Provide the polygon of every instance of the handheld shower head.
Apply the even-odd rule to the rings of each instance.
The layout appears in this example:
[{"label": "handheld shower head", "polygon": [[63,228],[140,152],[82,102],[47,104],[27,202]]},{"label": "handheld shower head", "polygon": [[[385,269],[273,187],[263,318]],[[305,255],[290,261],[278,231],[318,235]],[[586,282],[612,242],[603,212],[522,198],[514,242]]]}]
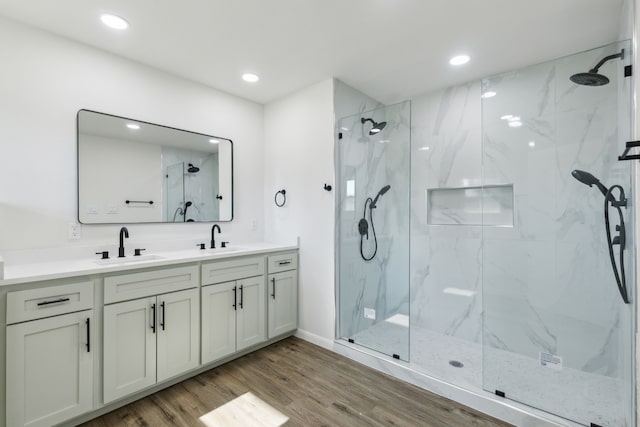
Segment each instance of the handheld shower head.
[{"label": "handheld shower head", "polygon": [[369,121],[371,122],[373,127],[372,128],[369,132],[369,135],[374,135],[380,132],[386,127],[387,123],[388,122],[376,122],[371,118],[363,118],[365,117],[361,118],[361,123],[363,124]]},{"label": "handheld shower head", "polygon": [[589,173],[584,171],[579,170],[575,170],[571,172],[571,173],[574,178],[580,182],[591,187],[594,185],[598,188],[605,197],[607,197],[608,190],[596,177]]},{"label": "handheld shower head", "polygon": [[390,185],[385,185],[385,186],[381,188],[381,189],[378,193],[373,200],[370,205],[370,209],[372,209],[376,208],[376,204],[379,198],[383,195],[390,189]]}]

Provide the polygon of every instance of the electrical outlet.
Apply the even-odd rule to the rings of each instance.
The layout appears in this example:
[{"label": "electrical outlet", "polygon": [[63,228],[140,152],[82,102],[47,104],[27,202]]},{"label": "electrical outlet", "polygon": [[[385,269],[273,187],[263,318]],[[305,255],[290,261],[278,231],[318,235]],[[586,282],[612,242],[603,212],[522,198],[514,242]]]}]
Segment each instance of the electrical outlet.
[{"label": "electrical outlet", "polygon": [[81,224],[77,223],[69,223],[68,226],[68,239],[71,240],[76,240],[81,239]]}]

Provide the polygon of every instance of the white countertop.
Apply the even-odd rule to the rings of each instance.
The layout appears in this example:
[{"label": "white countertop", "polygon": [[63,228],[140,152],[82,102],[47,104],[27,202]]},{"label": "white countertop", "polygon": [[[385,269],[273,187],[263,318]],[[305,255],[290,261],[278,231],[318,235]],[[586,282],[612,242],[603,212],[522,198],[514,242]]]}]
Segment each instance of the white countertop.
[{"label": "white countertop", "polygon": [[194,262],[198,262],[279,251],[294,250],[299,246],[268,243],[251,243],[249,244],[241,244],[224,249],[209,249],[205,250],[193,249],[147,253],[140,257],[128,256],[122,259],[114,257],[104,263],[100,260],[98,256],[85,258],[12,264],[4,264],[4,280],[0,280],[0,286],[6,286],[31,282],[116,272]]}]

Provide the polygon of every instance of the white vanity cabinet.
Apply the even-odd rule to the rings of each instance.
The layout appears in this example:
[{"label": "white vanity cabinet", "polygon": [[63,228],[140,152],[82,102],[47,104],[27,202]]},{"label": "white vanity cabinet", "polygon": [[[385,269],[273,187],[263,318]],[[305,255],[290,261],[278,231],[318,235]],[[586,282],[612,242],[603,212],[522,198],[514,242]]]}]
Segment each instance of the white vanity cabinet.
[{"label": "white vanity cabinet", "polygon": [[[180,267],[107,277],[104,284],[105,304],[103,315],[104,332],[103,371],[103,396],[105,404],[139,391],[164,380],[197,368],[199,364],[199,293],[197,289],[199,278],[197,266]],[[137,299],[120,301],[132,297]]]},{"label": "white vanity cabinet", "polygon": [[202,342],[202,363],[206,364],[262,342],[266,340],[265,278],[264,256],[202,264]]},{"label": "white vanity cabinet", "polygon": [[297,264],[297,253],[289,253],[268,256],[268,258],[268,324],[268,338],[270,339],[288,332],[291,332],[297,329],[297,310],[298,306],[297,297],[298,279]]},{"label": "white vanity cabinet", "polygon": [[83,282],[7,293],[6,362],[6,426],[51,426],[89,411],[93,408],[93,330],[93,282]]}]

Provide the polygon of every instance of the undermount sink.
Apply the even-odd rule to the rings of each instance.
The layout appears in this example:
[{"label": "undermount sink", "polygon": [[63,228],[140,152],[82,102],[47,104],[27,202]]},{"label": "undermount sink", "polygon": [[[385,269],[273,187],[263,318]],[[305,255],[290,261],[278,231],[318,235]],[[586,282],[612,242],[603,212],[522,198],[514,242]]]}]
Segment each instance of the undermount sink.
[{"label": "undermount sink", "polygon": [[158,255],[142,255],[140,256],[133,256],[122,258],[115,257],[115,258],[95,260],[94,263],[101,265],[121,265],[135,263],[165,259],[166,258]]},{"label": "undermount sink", "polygon": [[232,252],[240,251],[246,249],[242,247],[232,246],[233,247],[218,248],[212,249],[208,249],[200,251],[203,255],[213,255]]}]

